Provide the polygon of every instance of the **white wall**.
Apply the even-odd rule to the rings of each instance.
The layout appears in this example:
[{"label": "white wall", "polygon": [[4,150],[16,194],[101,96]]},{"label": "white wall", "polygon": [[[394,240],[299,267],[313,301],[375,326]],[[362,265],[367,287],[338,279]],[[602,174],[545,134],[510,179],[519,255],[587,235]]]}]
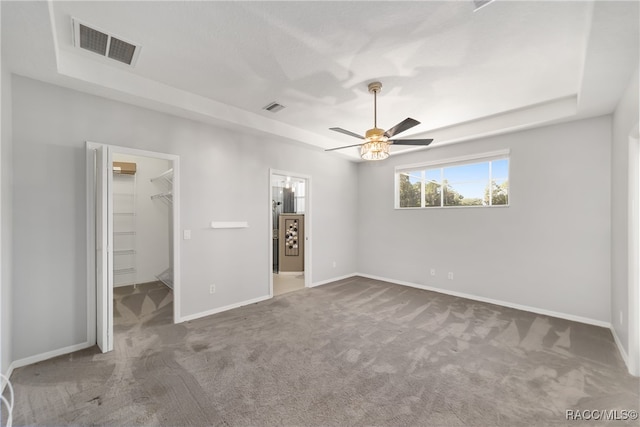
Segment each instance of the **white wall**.
[{"label": "white wall", "polygon": [[[182,242],[181,315],[187,316],[268,295],[270,268],[268,251],[271,246],[269,184],[269,167],[313,176],[312,282],[318,282],[354,272],[356,268],[357,165],[322,152],[266,137],[236,132],[69,90],[14,75],[13,83],[14,157],[14,223],[16,235],[14,253],[14,358],[19,359],[84,342],[87,335],[86,303],[85,202],[85,140],[180,155],[181,169],[181,228],[192,230],[192,240]],[[250,228],[214,230],[207,227],[213,221],[248,221]],[[216,294],[209,295],[210,283],[216,283]],[[335,269],[330,263],[333,259],[343,260]]]},{"label": "white wall", "polygon": [[0,208],[1,223],[0,228],[1,243],[0,274],[1,285],[0,290],[0,338],[0,365],[2,374],[7,374],[9,367],[13,360],[12,341],[12,238],[12,135],[12,106],[11,75],[2,62],[1,86],[0,90],[1,96],[1,127],[0,160],[1,175],[0,187],[1,191]]},{"label": "white wall", "polygon": [[[404,281],[569,315],[606,323],[610,321],[610,225],[611,119],[607,116],[493,137],[393,157],[383,162],[361,163],[359,173],[359,249],[358,268],[361,273]],[[394,166],[492,151],[510,148],[510,207],[412,210],[394,210]],[[454,280],[447,280],[447,272],[454,272]],[[430,268],[436,268],[436,277],[430,277]]]},{"label": "white wall", "polygon": [[611,294],[612,325],[624,350],[628,353],[629,316],[628,255],[628,236],[630,231],[628,227],[628,177],[629,137],[639,120],[639,96],[638,71],[636,71],[630,82],[613,115],[612,130],[612,203],[611,211],[612,219],[612,233],[611,256],[612,261]]},{"label": "white wall", "polygon": [[[120,161],[136,163],[137,169],[135,177],[136,183],[135,212],[135,227],[136,231],[135,242],[136,251],[135,260],[137,270],[135,276],[136,283],[143,283],[157,281],[156,276],[162,272],[170,266],[169,250],[170,234],[170,207],[163,199],[152,200],[150,196],[167,190],[169,188],[161,182],[151,182],[151,178],[156,177],[170,168],[170,162],[166,160],[115,153],[113,157],[114,161]],[[116,197],[114,197],[114,212],[115,208]],[[125,221],[131,219],[125,217]]]}]

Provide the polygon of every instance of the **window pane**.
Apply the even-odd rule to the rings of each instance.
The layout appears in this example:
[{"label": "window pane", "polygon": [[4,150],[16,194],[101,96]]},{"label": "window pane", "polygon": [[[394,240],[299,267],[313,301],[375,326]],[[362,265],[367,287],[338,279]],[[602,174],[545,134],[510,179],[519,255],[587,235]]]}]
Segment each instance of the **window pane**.
[{"label": "window pane", "polygon": [[421,183],[422,175],[421,171],[411,171],[399,173],[399,201],[400,207],[420,207],[421,205],[420,201],[421,193]]},{"label": "window pane", "polygon": [[508,159],[500,159],[492,162],[492,196],[491,205],[507,205],[508,203],[509,184],[508,177]]},{"label": "window pane", "polygon": [[449,167],[443,169],[444,177],[443,185],[444,189],[444,206],[466,206],[483,205],[485,193],[488,193],[489,175],[489,162],[488,162]]},{"label": "window pane", "polygon": [[425,171],[425,176],[426,180],[425,185],[425,207],[441,207],[441,186],[440,182],[441,178],[441,169],[431,169]]}]

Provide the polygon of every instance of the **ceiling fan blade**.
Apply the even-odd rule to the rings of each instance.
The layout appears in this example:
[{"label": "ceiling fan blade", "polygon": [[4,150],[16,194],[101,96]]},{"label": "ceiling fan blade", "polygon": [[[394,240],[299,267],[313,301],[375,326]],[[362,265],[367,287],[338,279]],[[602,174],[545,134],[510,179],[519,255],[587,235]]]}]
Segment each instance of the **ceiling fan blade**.
[{"label": "ceiling fan blade", "polygon": [[393,145],[403,145],[424,146],[428,146],[434,140],[432,139],[404,139],[400,140],[392,140]]},{"label": "ceiling fan blade", "polygon": [[384,135],[388,138],[390,138],[397,134],[401,133],[421,123],[413,118],[408,118],[386,131]]},{"label": "ceiling fan blade", "polygon": [[364,137],[355,133],[341,128],[335,127],[334,128],[330,128],[330,130],[334,131],[348,135],[361,139],[364,139]]},{"label": "ceiling fan blade", "polygon": [[345,146],[334,148],[328,149],[323,150],[325,151],[330,151],[339,150],[341,149],[355,147],[363,145],[364,144],[355,144],[353,145]]}]

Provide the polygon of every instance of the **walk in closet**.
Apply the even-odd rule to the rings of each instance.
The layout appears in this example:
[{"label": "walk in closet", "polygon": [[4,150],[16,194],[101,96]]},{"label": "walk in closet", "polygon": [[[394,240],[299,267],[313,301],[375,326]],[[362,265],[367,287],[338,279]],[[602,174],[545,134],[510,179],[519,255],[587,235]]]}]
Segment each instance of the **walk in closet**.
[{"label": "walk in closet", "polygon": [[119,154],[113,154],[113,185],[112,189],[113,203],[113,285],[117,287],[160,281],[169,287],[173,288],[172,241],[172,209],[173,171],[168,160]]}]

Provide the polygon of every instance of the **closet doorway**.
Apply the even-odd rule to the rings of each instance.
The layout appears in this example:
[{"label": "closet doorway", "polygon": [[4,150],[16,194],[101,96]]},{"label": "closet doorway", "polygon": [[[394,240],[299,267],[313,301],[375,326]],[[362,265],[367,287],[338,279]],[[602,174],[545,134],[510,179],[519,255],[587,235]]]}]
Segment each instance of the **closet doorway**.
[{"label": "closet doorway", "polygon": [[96,332],[93,338],[103,352],[113,351],[115,338],[114,326],[120,331],[126,331],[137,325],[179,321],[179,242],[177,238],[179,227],[178,205],[179,197],[179,156],[87,142],[87,191],[88,279],[88,330]]},{"label": "closet doorway", "polygon": [[294,291],[310,286],[310,261],[311,257],[310,232],[311,221],[310,176],[272,169],[270,173],[269,185],[270,203],[269,207],[270,225],[270,258],[271,262],[270,283],[270,296],[275,296]]}]

